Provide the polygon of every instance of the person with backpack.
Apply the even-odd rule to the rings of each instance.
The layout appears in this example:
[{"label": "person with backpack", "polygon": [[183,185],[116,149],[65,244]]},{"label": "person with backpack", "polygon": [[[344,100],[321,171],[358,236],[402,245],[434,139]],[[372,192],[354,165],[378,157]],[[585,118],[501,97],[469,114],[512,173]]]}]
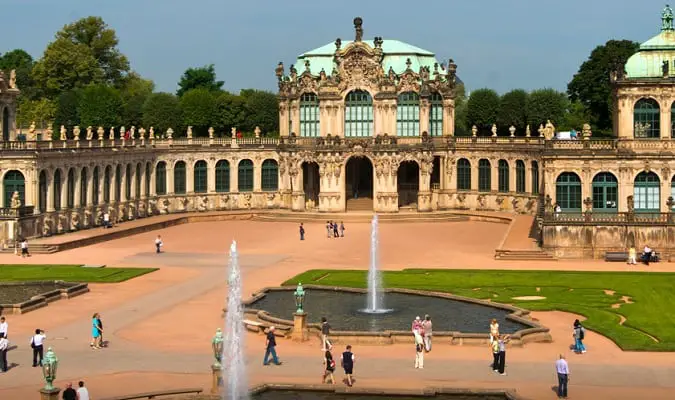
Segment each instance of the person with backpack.
[{"label": "person with backpack", "polygon": [[335,363],[334,359],[330,350],[326,349],[325,353],[324,362],[325,368],[322,380],[322,383],[326,383],[327,378],[329,379],[331,384],[335,384],[334,374],[335,368]]},{"label": "person with backpack", "polygon": [[582,341],[585,339],[585,329],[577,318],[574,323],[574,329],[573,336],[575,339],[575,344],[574,349],[575,353],[581,354],[586,353],[586,349]]}]

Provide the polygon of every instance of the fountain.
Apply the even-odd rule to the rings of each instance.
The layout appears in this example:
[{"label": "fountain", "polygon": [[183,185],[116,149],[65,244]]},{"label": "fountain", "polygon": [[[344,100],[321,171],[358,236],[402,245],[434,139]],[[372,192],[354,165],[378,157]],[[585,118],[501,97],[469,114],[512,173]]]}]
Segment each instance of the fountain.
[{"label": "fountain", "polygon": [[245,400],[249,398],[244,356],[244,342],[243,344],[244,335],[242,293],[242,286],[236,241],[233,241],[230,248],[229,271],[228,281],[229,291],[225,324],[225,340],[222,357],[227,375],[227,385],[222,395],[222,400]]},{"label": "fountain", "polygon": [[379,270],[379,235],[378,230],[379,224],[377,215],[374,214],[371,225],[371,246],[370,263],[368,275],[368,284],[367,307],[361,311],[363,312],[373,314],[379,314],[389,312],[393,310],[383,308],[384,305],[381,278]]}]

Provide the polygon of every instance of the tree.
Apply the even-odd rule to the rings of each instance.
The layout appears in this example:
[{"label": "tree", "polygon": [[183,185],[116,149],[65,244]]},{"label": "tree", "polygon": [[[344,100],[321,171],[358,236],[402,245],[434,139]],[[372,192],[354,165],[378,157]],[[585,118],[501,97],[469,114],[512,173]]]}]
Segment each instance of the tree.
[{"label": "tree", "polygon": [[142,124],[143,112],[143,106],[148,97],[154,91],[154,82],[143,78],[135,72],[131,72],[127,77],[120,91],[123,100],[122,123],[137,127]]},{"label": "tree", "polygon": [[209,127],[212,126],[217,119],[216,112],[216,94],[205,88],[192,89],[184,93],[180,100],[180,105],[182,112],[184,126],[193,126],[195,135],[206,135]]},{"label": "tree", "polygon": [[181,77],[178,84],[179,88],[176,94],[180,97],[188,91],[193,89],[202,88],[212,91],[220,91],[225,81],[217,81],[216,79],[215,66],[212,64],[206,66],[197,68],[188,68]]},{"label": "tree", "polygon": [[38,100],[31,100],[28,98],[22,96],[18,102],[17,113],[17,125],[21,128],[26,128],[30,127],[31,123],[35,122],[37,127],[42,128],[49,121],[53,121],[57,110],[57,105],[52,101],[46,98],[42,98]]},{"label": "tree", "polygon": [[178,98],[174,95],[169,93],[160,92],[149,95],[143,107],[143,125],[148,131],[152,126],[157,134],[165,132],[168,128],[172,128],[176,132],[180,132],[182,128],[182,120],[181,111]]},{"label": "tree", "polygon": [[[55,128],[63,125],[69,127],[80,125],[80,118],[78,113],[79,97],[79,92],[76,90],[70,90],[60,94],[56,100],[56,111],[54,115],[54,124]],[[58,132],[57,128],[54,132]]]},{"label": "tree", "polygon": [[251,132],[258,126],[265,135],[276,135],[279,131],[279,113],[277,96],[273,93],[265,91],[250,89],[246,89],[240,91],[240,95],[245,101],[246,107],[246,118],[245,123],[242,129]]},{"label": "tree", "polygon": [[500,97],[498,114],[497,118],[498,124],[502,130],[508,131],[511,126],[513,126],[520,132],[524,132],[527,123],[526,106],[528,95],[523,89],[517,89],[506,93]]},{"label": "tree", "polygon": [[455,94],[455,130],[454,134],[457,136],[465,136],[469,135],[469,129],[467,123],[467,100],[466,95],[465,88],[463,83],[457,83],[454,90]]},{"label": "tree", "polygon": [[0,68],[8,77],[11,70],[15,70],[16,74],[16,83],[21,92],[22,97],[34,99],[38,97],[39,93],[35,87],[35,85],[31,75],[34,64],[32,56],[22,49],[15,49],[0,56]]},{"label": "tree", "polygon": [[246,119],[246,104],[244,99],[240,96],[234,95],[228,92],[222,92],[216,99],[215,113],[216,119],[213,126],[220,129],[224,129],[226,136],[228,135],[232,127],[241,127]]},{"label": "tree", "polygon": [[590,119],[590,116],[586,109],[580,101],[569,101],[562,120],[558,127],[560,131],[565,131],[574,130],[581,132],[584,124],[589,123]]},{"label": "tree", "polygon": [[583,63],[568,85],[567,92],[571,101],[580,101],[590,114],[592,123],[602,131],[612,131],[612,114],[611,83],[609,79],[610,73],[618,70],[623,71],[623,67],[630,56],[639,49],[639,43],[627,40],[610,40],[603,45],[596,47],[591,53],[588,59]]},{"label": "tree", "polygon": [[122,124],[121,115],[123,105],[122,98],[118,90],[110,86],[101,84],[96,84],[88,86],[81,90],[78,103],[78,114],[80,118],[80,122],[82,126],[90,126],[95,127],[100,126],[107,127],[118,126]]},{"label": "tree", "polygon": [[551,120],[554,125],[562,123],[568,103],[566,95],[553,89],[541,89],[530,92],[526,104],[526,112],[529,124],[531,125],[531,129],[536,131],[541,124],[546,124],[547,120]]},{"label": "tree", "polygon": [[467,121],[469,126],[476,125],[478,129],[484,131],[489,130],[489,127],[497,122],[497,118],[500,98],[494,90],[485,88],[476,90],[470,94],[467,104]]}]

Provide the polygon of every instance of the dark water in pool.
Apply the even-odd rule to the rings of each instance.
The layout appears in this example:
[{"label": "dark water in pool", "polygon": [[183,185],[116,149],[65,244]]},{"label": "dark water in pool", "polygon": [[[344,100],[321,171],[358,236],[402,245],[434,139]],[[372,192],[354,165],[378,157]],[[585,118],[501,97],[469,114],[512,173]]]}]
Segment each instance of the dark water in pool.
[{"label": "dark water in pool", "polygon": [[388,394],[384,395],[340,394],[332,392],[272,390],[252,396],[252,400],[382,400],[386,399],[405,400],[418,400],[422,399],[439,400],[503,400],[508,398],[504,395],[477,395],[469,396],[461,394],[453,395],[419,396],[414,396],[404,395],[400,396]]},{"label": "dark water in pool", "polygon": [[24,302],[29,300],[34,296],[43,294],[54,290],[67,288],[75,284],[70,283],[40,282],[38,283],[0,284],[0,304],[15,304]]},{"label": "dark water in pool", "polygon": [[[508,311],[482,305],[435,297],[398,293],[386,293],[384,307],[393,311],[389,313],[372,315],[359,312],[366,305],[366,294],[318,289],[306,289],[304,309],[309,315],[309,323],[319,323],[322,316],[327,318],[333,330],[379,332],[389,330],[405,331],[411,329],[411,323],[416,316],[423,317],[426,313],[432,317],[434,331],[459,331],[465,333],[489,333],[489,321],[493,318],[498,319],[501,333],[512,333],[529,327],[506,319]],[[270,291],[261,299],[252,304],[249,308],[268,311],[272,316],[292,320],[296,308],[293,291]]]}]

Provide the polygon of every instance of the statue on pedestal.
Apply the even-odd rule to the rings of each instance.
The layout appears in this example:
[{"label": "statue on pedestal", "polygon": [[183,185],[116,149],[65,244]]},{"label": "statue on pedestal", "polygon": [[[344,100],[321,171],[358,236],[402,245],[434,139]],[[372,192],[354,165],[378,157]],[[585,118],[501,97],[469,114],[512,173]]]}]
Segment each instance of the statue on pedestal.
[{"label": "statue on pedestal", "polygon": [[12,89],[18,89],[18,88],[16,84],[16,72],[13,68],[10,72],[9,88]]},{"label": "statue on pedestal", "polygon": [[114,140],[115,138],[115,132],[114,127],[111,127],[109,133],[109,140]]},{"label": "statue on pedestal", "polygon": [[531,135],[530,125],[528,124],[526,127],[526,137],[530,137]]},{"label": "statue on pedestal", "polygon": [[471,129],[472,135],[472,137],[476,137],[477,135],[478,130],[476,126],[477,125],[473,125]]},{"label": "statue on pedestal", "polygon": [[104,128],[101,126],[99,126],[97,130],[97,132],[98,140],[102,141],[104,138]]},{"label": "statue on pedestal", "polygon": [[493,124],[491,129],[492,135],[492,137],[497,137],[497,128],[496,124]]},{"label": "statue on pedestal", "polygon": [[28,131],[29,135],[29,140],[35,140],[35,136],[36,126],[35,121],[32,121],[31,123]]},{"label": "statue on pedestal", "polygon": [[21,207],[21,202],[20,197],[18,191],[14,191],[11,198],[11,208],[17,208]]},{"label": "statue on pedestal", "polygon": [[151,126],[149,130],[149,139],[155,139],[154,129],[155,128]]},{"label": "statue on pedestal", "polygon": [[231,130],[231,135],[232,139],[236,139],[236,127],[232,127]]},{"label": "statue on pedestal", "polygon": [[88,126],[86,129],[86,140],[92,140],[93,136],[93,130],[92,126]]},{"label": "statue on pedestal", "polygon": [[44,138],[48,141],[52,141],[53,137],[53,132],[52,125],[53,124],[49,123],[45,132]]},{"label": "statue on pedestal", "polygon": [[167,139],[172,139],[173,133],[174,132],[172,128],[169,127],[166,132]]},{"label": "statue on pedestal", "polygon": [[261,131],[259,127],[260,126],[256,126],[254,131],[255,135],[256,138],[260,138],[260,135]]},{"label": "statue on pedestal", "polygon": [[120,128],[120,139],[126,139],[125,134],[126,133],[125,128],[126,127],[122,126]]},{"label": "statue on pedestal", "polygon": [[80,128],[79,126],[75,126],[73,130],[73,136],[74,140],[79,141],[80,139]]},{"label": "statue on pedestal", "polygon": [[193,133],[192,126],[188,126],[187,129],[186,135],[188,139],[192,139],[193,135]]},{"label": "statue on pedestal", "polygon": [[141,140],[144,140],[145,138],[145,134],[146,132],[144,128],[142,126],[139,130],[139,136]]},{"label": "statue on pedestal", "polygon": [[515,126],[512,125],[509,127],[510,137],[514,137],[515,135],[516,130]]},{"label": "statue on pedestal", "polygon": [[63,141],[67,140],[67,131],[64,125],[61,125],[60,130],[60,140]]},{"label": "statue on pedestal", "polygon": [[546,125],[544,131],[546,140],[552,140],[555,135],[555,128],[553,124],[552,124],[550,120],[547,120]]},{"label": "statue on pedestal", "polygon": [[213,139],[214,135],[214,129],[213,127],[209,127],[208,132],[209,138],[212,139]]},{"label": "statue on pedestal", "polygon": [[135,138],[135,130],[136,130],[135,126],[132,126],[130,130],[130,139],[134,140]]}]

